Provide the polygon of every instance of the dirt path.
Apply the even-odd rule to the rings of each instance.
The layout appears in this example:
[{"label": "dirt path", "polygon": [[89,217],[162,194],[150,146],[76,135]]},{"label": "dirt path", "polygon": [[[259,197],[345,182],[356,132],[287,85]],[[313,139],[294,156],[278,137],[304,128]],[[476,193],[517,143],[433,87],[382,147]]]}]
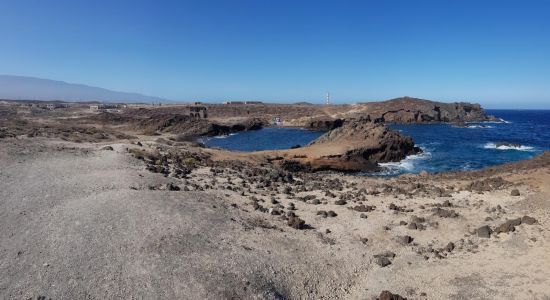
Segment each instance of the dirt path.
[{"label": "dirt path", "polygon": [[25,299],[42,295],[53,299],[172,298],[182,299],[243,297],[248,298],[277,298],[289,295],[317,298],[321,295],[329,297],[338,291],[340,282],[326,282],[328,275],[347,276],[332,272],[317,274],[331,258],[321,256],[314,236],[300,233],[301,237],[288,237],[284,230],[264,228],[272,226],[269,222],[246,215],[209,193],[190,192],[150,191],[144,187],[170,181],[164,177],[146,172],[140,162],[121,151],[76,150],[52,150],[51,145],[2,145],[0,157],[1,168],[0,177],[0,299]]}]

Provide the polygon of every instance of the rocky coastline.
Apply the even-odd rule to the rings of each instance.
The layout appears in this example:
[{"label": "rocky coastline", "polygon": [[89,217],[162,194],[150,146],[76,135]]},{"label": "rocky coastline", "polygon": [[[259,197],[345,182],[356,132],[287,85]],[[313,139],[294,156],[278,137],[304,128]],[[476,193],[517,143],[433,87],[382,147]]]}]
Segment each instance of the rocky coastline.
[{"label": "rocky coastline", "polygon": [[359,176],[346,173],[357,166],[370,167],[380,161],[395,161],[417,151],[412,140],[368,117],[348,117],[338,128],[322,122],[314,126],[331,130],[309,145],[295,149],[246,153],[199,147],[181,137],[209,132],[212,123],[228,126],[210,131],[216,134],[240,129],[253,131],[258,121],[233,129],[230,124],[245,124],[245,119],[198,121],[153,109],[124,114],[101,114],[41,112],[35,114],[3,113],[0,107],[0,142],[1,256],[0,298],[104,298],[117,297],[154,298],[160,294],[168,298],[236,299],[432,299],[541,298],[550,295],[548,250],[550,155],[549,151],[532,159],[474,171],[433,174],[407,174],[390,178]]}]

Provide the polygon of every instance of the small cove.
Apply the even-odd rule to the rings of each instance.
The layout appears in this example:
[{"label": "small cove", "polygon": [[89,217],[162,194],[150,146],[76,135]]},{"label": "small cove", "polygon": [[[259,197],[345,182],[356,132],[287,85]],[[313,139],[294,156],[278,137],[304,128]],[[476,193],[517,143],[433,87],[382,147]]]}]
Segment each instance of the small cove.
[{"label": "small cove", "polygon": [[268,127],[258,130],[254,130],[230,134],[231,135],[220,136],[202,139],[201,142],[207,146],[220,148],[232,151],[242,151],[246,152],[266,150],[277,150],[288,149],[296,145],[305,146],[305,145],[321,136],[325,132],[295,128],[273,127]]}]

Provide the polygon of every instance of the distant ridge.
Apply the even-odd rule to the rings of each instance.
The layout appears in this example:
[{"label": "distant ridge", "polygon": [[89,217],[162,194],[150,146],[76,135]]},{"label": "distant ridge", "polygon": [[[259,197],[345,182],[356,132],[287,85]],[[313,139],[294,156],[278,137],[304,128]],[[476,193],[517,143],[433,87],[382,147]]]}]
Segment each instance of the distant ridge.
[{"label": "distant ridge", "polygon": [[96,101],[103,102],[164,102],[168,100],[162,98],[143,95],[143,94],[114,91],[102,88],[89,86],[81,84],[76,84],[53,80],[31,77],[7,75],[0,75],[0,99],[15,100],[37,100],[52,101],[57,100],[61,101],[78,102]]}]

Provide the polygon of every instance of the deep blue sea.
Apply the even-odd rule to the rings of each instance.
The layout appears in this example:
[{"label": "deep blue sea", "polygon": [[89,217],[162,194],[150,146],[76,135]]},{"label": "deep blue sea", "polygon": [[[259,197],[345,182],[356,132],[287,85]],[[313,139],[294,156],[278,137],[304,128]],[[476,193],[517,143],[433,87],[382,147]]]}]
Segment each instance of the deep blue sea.
[{"label": "deep blue sea", "polygon": [[[484,167],[529,158],[546,150],[550,150],[550,110],[487,110],[487,113],[502,119],[501,123],[468,123],[466,127],[458,127],[448,124],[426,125],[388,125],[392,128],[412,137],[417,145],[424,150],[423,154],[411,156],[398,163],[392,163],[382,164],[385,170],[381,175],[395,175],[403,173],[417,173],[424,170],[431,173],[446,171],[478,169]],[[267,128],[256,131],[244,132],[225,137],[210,138],[202,141],[209,147],[218,147],[230,150],[241,151],[250,151],[276,149],[287,149],[296,144],[305,145],[323,133],[299,129],[283,128]],[[519,147],[496,147],[499,142],[505,142],[522,145]]]},{"label": "deep blue sea", "polygon": [[247,152],[251,151],[288,149],[293,146],[298,145],[303,146],[321,136],[324,132],[305,130],[306,129],[269,127],[262,129],[237,133],[226,136],[219,136],[202,140],[203,143],[209,147],[215,147],[235,151],[243,151]]}]

